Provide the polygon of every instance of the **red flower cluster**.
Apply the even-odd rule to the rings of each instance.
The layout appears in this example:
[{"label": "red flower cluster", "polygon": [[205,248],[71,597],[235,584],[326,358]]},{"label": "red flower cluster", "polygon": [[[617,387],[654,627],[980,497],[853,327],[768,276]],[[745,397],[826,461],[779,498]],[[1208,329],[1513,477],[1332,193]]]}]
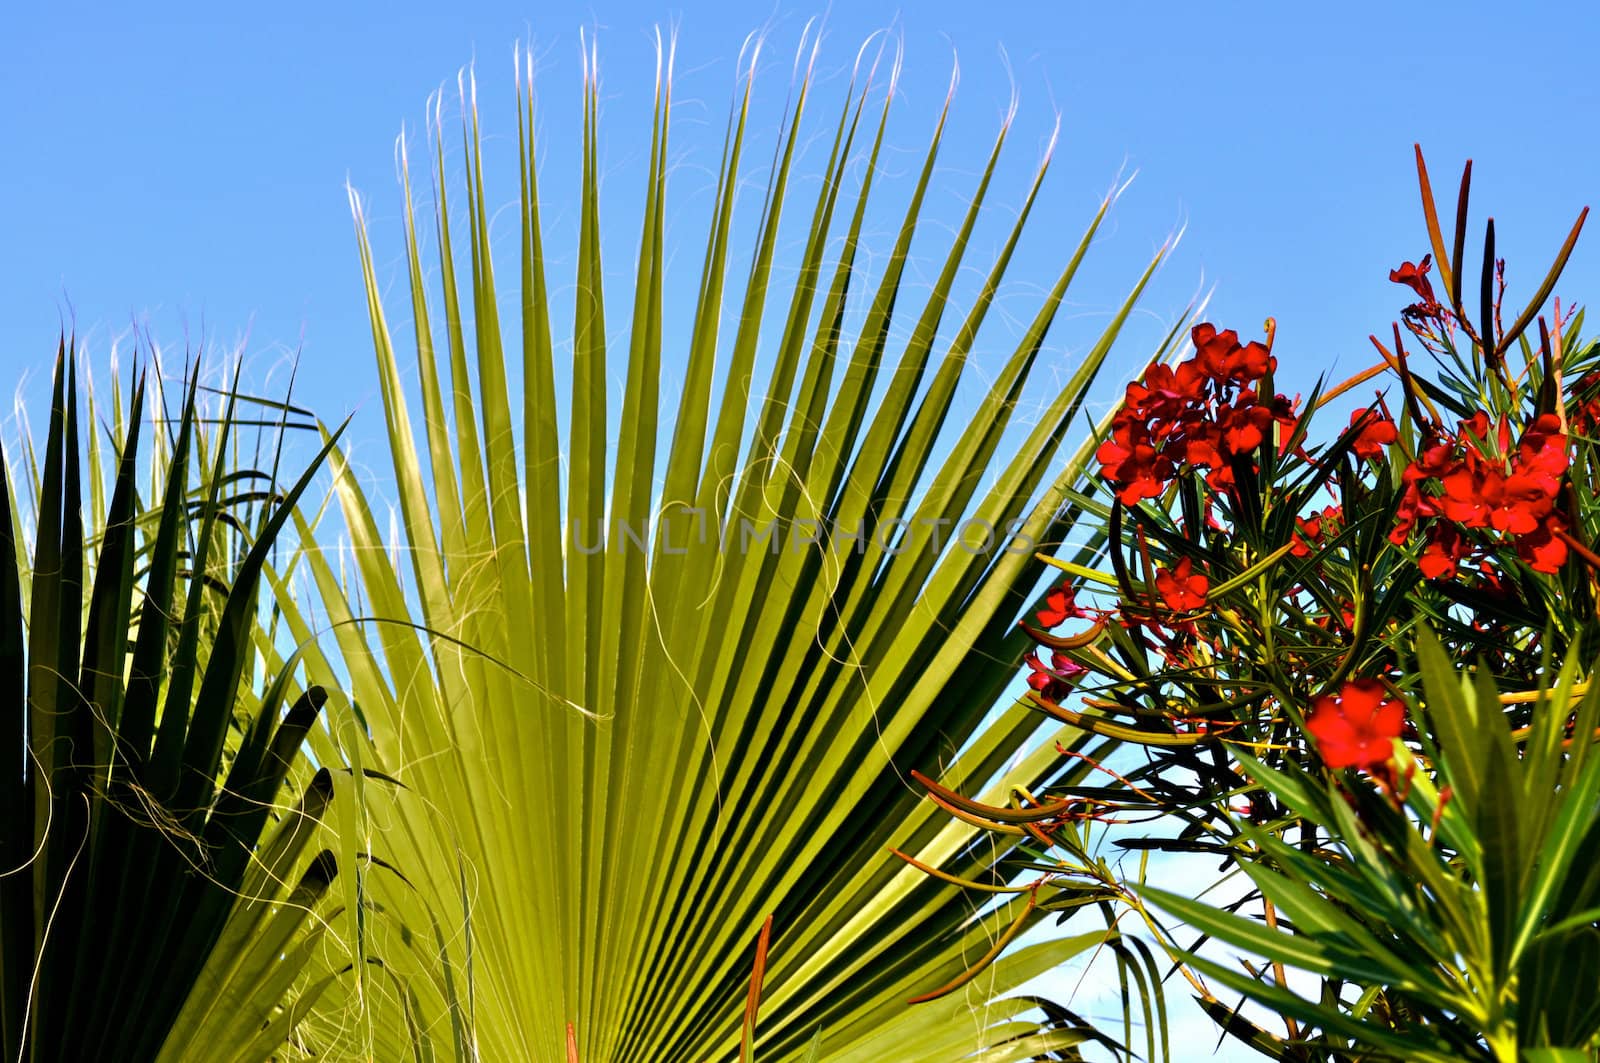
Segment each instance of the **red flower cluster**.
[{"label": "red flower cluster", "polygon": [[1363,679],[1344,683],[1338,695],[1322,695],[1315,699],[1305,722],[1305,729],[1315,738],[1324,763],[1331,769],[1354,768],[1371,771],[1386,765],[1393,755],[1393,740],[1401,736],[1405,723],[1405,704],[1391,696],[1381,680]]},{"label": "red flower cluster", "polygon": [[[1569,548],[1559,534],[1567,524],[1555,504],[1569,462],[1566,437],[1555,414],[1540,415],[1526,428],[1513,453],[1510,424],[1503,419],[1492,429],[1487,413],[1480,411],[1461,425],[1455,437],[1434,436],[1404,473],[1404,489],[1391,541],[1401,545],[1424,520],[1428,539],[1419,566],[1427,578],[1447,578],[1455,575],[1459,563],[1474,552],[1462,529],[1491,529],[1509,537],[1519,556],[1536,571],[1555,574],[1566,561]],[[1432,484],[1437,490],[1423,491],[1424,484]]]},{"label": "red flower cluster", "polygon": [[1193,328],[1194,356],[1174,367],[1156,363],[1148,367],[1142,380],[1127,385],[1124,405],[1112,422],[1111,435],[1096,452],[1104,475],[1127,506],[1159,495],[1182,468],[1205,470],[1207,482],[1220,491],[1234,485],[1234,460],[1247,459],[1266,440],[1275,422],[1292,428],[1297,421],[1290,400],[1281,394],[1263,402],[1252,386],[1275,368],[1275,360],[1264,345],[1254,342],[1242,346],[1234,330],[1219,332],[1209,323]]}]

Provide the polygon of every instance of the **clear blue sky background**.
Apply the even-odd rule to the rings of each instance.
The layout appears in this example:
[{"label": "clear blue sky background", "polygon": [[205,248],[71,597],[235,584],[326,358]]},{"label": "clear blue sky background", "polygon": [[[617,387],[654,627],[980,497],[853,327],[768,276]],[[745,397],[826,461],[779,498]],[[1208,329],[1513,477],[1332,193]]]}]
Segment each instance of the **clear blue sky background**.
[{"label": "clear blue sky background", "polygon": [[[26,5],[11,14],[0,48],[1,131],[9,160],[0,175],[0,388],[46,366],[64,318],[99,347],[137,321],[170,348],[199,336],[230,343],[247,333],[257,367],[293,348],[303,351],[302,395],[328,418],[362,407],[377,395],[343,182],[370,198],[381,267],[400,265],[392,144],[403,120],[416,130],[427,94],[476,57],[488,134],[511,135],[510,47],[531,36],[539,57],[546,169],[563,176],[576,168],[578,28],[598,26],[606,94],[607,165],[618,172],[606,219],[614,240],[633,241],[639,141],[648,113],[652,25],[667,20],[680,26],[682,190],[702,189],[715,159],[736,55],[747,30],[769,28],[765,82],[780,91],[804,19],[826,15],[825,71],[842,72],[869,31],[892,26],[904,41],[907,68],[891,141],[917,151],[944,91],[953,44],[963,67],[945,197],[929,209],[953,217],[970,168],[1016,81],[1021,97],[1012,182],[997,189],[997,204],[1012,206],[1059,110],[1062,148],[1015,276],[1047,279],[1118,172],[1138,170],[1076,308],[1101,312],[1163,237],[1186,224],[1184,241],[1146,307],[1169,319],[1196,290],[1214,288],[1213,318],[1247,332],[1275,314],[1289,384],[1304,389],[1317,371],[1366,365],[1368,332],[1383,333],[1405,293],[1386,282],[1386,269],[1426,251],[1411,161],[1411,142],[1422,141],[1447,201],[1464,158],[1475,159],[1476,216],[1494,212],[1516,292],[1527,293],[1581,206],[1600,198],[1600,149],[1590,127],[1600,94],[1591,64],[1600,17],[1591,5],[1320,5],[863,2],[823,6],[620,2],[562,5],[475,3],[461,11],[403,0],[382,5]],[[1595,233],[1577,253],[1562,292],[1580,299],[1594,293],[1600,261]],[[490,175],[504,174],[503,203],[514,202],[513,163],[491,143]],[[607,269],[625,277],[629,247],[616,242]],[[357,419],[357,438],[381,432],[377,414]],[[692,270],[698,242],[688,237],[684,262]]]},{"label": "clear blue sky background", "polygon": [[[1494,213],[1516,296],[1530,293],[1581,206],[1600,200],[1600,149],[1592,127],[1600,101],[1593,65],[1600,20],[1591,3],[1358,5],[1012,2],[745,6],[729,3],[472,4],[464,11],[403,0],[382,5],[23,5],[0,36],[0,341],[0,391],[33,377],[24,394],[37,398],[62,321],[87,338],[95,362],[136,324],[175,352],[202,336],[229,346],[246,336],[252,376],[279,378],[289,352],[301,352],[300,399],[331,420],[356,411],[355,439],[377,444],[382,420],[344,182],[368,198],[381,275],[393,281],[401,264],[393,146],[402,122],[417,130],[427,94],[476,59],[494,201],[515,204],[511,45],[534,41],[553,247],[570,240],[577,151],[580,26],[598,30],[604,90],[607,274],[621,284],[629,274],[654,63],[651,27],[676,23],[680,36],[674,194],[683,196],[670,241],[691,281],[701,241],[696,238],[741,41],[754,28],[771,38],[761,79],[769,106],[781,104],[793,49],[807,17],[825,15],[822,93],[833,105],[860,40],[888,26],[905,45],[905,72],[887,169],[903,178],[923,145],[957,51],[963,69],[949,146],[929,209],[934,227],[954,218],[1014,83],[1022,99],[1012,153],[995,196],[999,219],[981,239],[993,243],[1060,113],[1061,145],[1004,307],[1024,317],[1107,189],[1137,170],[1045,356],[1065,369],[1151,252],[1181,226],[1186,235],[1149,298],[1115,376],[1133,373],[1142,348],[1197,292],[1212,291],[1211,319],[1255,335],[1265,315],[1276,316],[1286,389],[1307,391],[1318,372],[1345,376],[1372,362],[1367,333],[1383,333],[1408,294],[1387,281],[1387,269],[1426,252],[1410,146],[1421,140],[1447,205],[1463,159],[1475,159],[1475,219]],[[1559,293],[1582,302],[1600,289],[1600,231],[1581,244]],[[512,276],[514,210],[496,219],[504,278]],[[1202,1022],[1182,1027],[1178,1051],[1214,1043]],[[904,182],[885,199],[891,213],[903,203]]]}]

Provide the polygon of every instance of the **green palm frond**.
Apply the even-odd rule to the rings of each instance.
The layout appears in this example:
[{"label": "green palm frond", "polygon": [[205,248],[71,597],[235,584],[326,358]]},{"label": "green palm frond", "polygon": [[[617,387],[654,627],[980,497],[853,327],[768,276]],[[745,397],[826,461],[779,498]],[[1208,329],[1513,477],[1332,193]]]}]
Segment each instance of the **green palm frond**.
[{"label": "green palm frond", "polygon": [[[230,396],[219,429],[208,433],[197,411],[198,372],[191,379],[176,419],[162,417],[159,378],[139,372],[127,403],[116,397],[102,442],[90,393],[88,451],[83,446],[76,353],[65,345],[58,356],[42,468],[28,440],[25,484],[33,505],[20,504],[11,465],[0,451],[0,656],[7,794],[0,829],[0,1049],[11,1060],[260,1060],[284,1043],[342,961],[317,949],[336,912],[327,900],[339,863],[320,843],[319,822],[336,788],[330,762],[309,765],[299,753],[327,698],[322,688],[298,689],[286,668],[255,698],[261,574],[277,536],[322,458],[280,493],[274,476],[239,467],[229,428],[238,419]],[[140,498],[140,447],[149,432],[153,498]],[[87,528],[82,506],[86,470],[91,508]],[[31,549],[24,541],[25,514],[36,531]]]},{"label": "green palm frond", "polygon": [[[619,346],[608,333],[600,219],[597,85],[587,74],[570,374],[557,371],[555,291],[544,242],[530,67],[519,85],[520,350],[501,323],[476,106],[466,107],[465,228],[451,211],[442,145],[434,150],[436,261],[425,258],[406,176],[406,250],[422,426],[417,430],[359,202],[353,199],[394,471],[400,541],[388,542],[367,491],[336,452],[336,487],[349,553],[311,547],[304,558],[340,654],[307,656],[318,682],[345,676],[371,736],[368,765],[404,783],[373,795],[366,821],[404,878],[368,871],[362,889],[412,935],[438,940],[438,969],[404,972],[405,992],[368,996],[368,1029],[429,1031],[432,1047],[487,1060],[567,1060],[567,1033],[582,1061],[736,1059],[755,939],[772,916],[755,1058],[806,1059],[819,1034],[825,1060],[1026,1059],[1090,1036],[1084,1029],[1045,1028],[1028,1001],[1006,1003],[1004,993],[1105,938],[1106,931],[1023,948],[935,1003],[909,1009],[907,1001],[966,972],[1008,927],[1044,918],[1022,897],[980,909],[971,895],[891,857],[890,847],[967,878],[1014,879],[1028,855],[924,801],[912,769],[1004,804],[1015,785],[1035,790],[1068,772],[1053,743],[1087,749],[1088,735],[1045,732],[1024,705],[994,711],[1029,644],[1013,625],[1046,571],[1034,548],[1057,553],[1076,513],[1067,500],[1094,447],[1063,448],[1090,386],[1162,255],[1158,254],[1062,386],[1040,383],[1041,347],[1110,204],[1104,203],[1050,285],[969,423],[947,424],[952,401],[992,332],[986,325],[1041,186],[1048,158],[968,306],[953,301],[1010,127],[1002,125],[929,291],[916,293],[903,276],[944,139],[945,104],[880,276],[863,270],[867,212],[889,117],[867,80],[848,89],[813,203],[796,203],[798,149],[813,102],[809,75],[792,92],[747,266],[734,246],[732,218],[752,106],[748,76],[730,117],[689,334],[668,340],[663,328],[671,55],[658,81],[630,324]],[[807,233],[791,276],[779,267],[779,220],[798,210]],[[296,642],[313,638],[319,622],[281,580],[281,605]],[[663,393],[663,358],[682,350],[683,390]],[[847,300],[871,284],[860,329],[848,329]],[[1048,391],[1036,424],[1018,424],[1018,407]],[[349,1043],[350,1029],[328,1024],[319,1052]],[[405,1023],[374,1017],[404,1004]]]}]

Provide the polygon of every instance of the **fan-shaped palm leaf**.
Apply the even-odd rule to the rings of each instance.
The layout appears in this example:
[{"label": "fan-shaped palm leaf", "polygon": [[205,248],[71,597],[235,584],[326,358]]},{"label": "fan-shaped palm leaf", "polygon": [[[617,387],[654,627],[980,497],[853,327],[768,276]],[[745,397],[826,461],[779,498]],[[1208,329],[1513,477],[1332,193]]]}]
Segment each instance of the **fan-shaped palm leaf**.
[{"label": "fan-shaped palm leaf", "polygon": [[[773,916],[755,1054],[765,1060],[804,1058],[820,1029],[825,1060],[1022,1059],[1084,1039],[1084,1029],[1042,1029],[1027,1001],[1003,1003],[999,995],[1103,939],[1103,932],[1025,947],[936,1003],[908,1009],[907,998],[958,979],[1005,931],[1040,919],[1023,895],[975,912],[971,895],[890,857],[890,846],[969,877],[1011,880],[1025,855],[922,800],[913,768],[976,789],[1003,803],[1012,784],[1034,789],[1063,770],[1052,740],[1024,706],[992,713],[1028,645],[1013,625],[1044,571],[1034,548],[1057,550],[1073,516],[1064,492],[1080,478],[1092,442],[1061,458],[1063,442],[1155,261],[1030,427],[1016,424],[1018,405],[1039,384],[1041,346],[1109,204],[1065,259],[969,424],[945,424],[1045,175],[1042,165],[974,300],[960,311],[951,298],[1010,128],[1002,126],[931,287],[915,304],[903,277],[945,132],[942,113],[858,331],[846,337],[846,297],[869,281],[859,254],[889,111],[854,83],[838,118],[814,203],[795,208],[797,147],[813,100],[809,76],[795,85],[741,287],[730,219],[751,114],[748,78],[730,119],[691,328],[680,346],[663,335],[670,56],[656,107],[619,410],[607,405],[612,366],[602,279],[596,87],[586,78],[570,397],[558,396],[553,292],[541,220],[531,75],[520,88],[520,351],[508,347],[501,321],[475,105],[466,111],[466,230],[453,227],[442,148],[435,154],[437,265],[425,260],[407,194],[406,241],[423,425],[419,439],[358,203],[357,226],[393,461],[401,537],[388,544],[366,490],[345,466],[336,482],[357,579],[344,584],[330,550],[308,553],[320,600],[335,624],[364,614],[407,621],[338,626],[343,668],[371,729],[374,765],[406,782],[371,813],[407,882],[370,874],[366,889],[416,933],[437,919],[444,973],[417,994],[420,1018],[484,1060],[698,1061],[736,1056],[755,937]],[[799,208],[808,233],[791,280],[778,280],[779,218]],[[684,350],[682,393],[661,394],[667,349]],[[289,595],[283,603],[300,638],[315,630]],[[520,358],[520,408],[507,383],[511,359]],[[865,157],[857,189],[845,177]],[[456,273],[461,242],[471,271]]]}]

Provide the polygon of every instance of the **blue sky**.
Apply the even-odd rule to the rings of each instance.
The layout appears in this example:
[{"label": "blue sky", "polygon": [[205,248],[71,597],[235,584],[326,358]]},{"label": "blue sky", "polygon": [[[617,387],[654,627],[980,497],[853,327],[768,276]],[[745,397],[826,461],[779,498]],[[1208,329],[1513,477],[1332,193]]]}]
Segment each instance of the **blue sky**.
[{"label": "blue sky", "polygon": [[[1588,52],[1600,19],[1586,6],[1395,5],[1204,5],[1051,3],[853,3],[834,6],[622,3],[553,6],[479,2],[462,11],[404,1],[385,5],[162,5],[156,14],[120,5],[24,5],[0,45],[5,140],[13,163],[0,170],[0,383],[45,366],[64,318],[99,347],[137,322],[171,349],[200,336],[229,344],[248,333],[254,368],[300,349],[305,399],[333,419],[376,398],[344,181],[370,199],[380,266],[399,264],[393,142],[403,120],[416,129],[428,93],[476,58],[488,134],[511,135],[510,48],[530,38],[539,57],[546,168],[559,175],[575,168],[580,27],[598,28],[609,166],[634,166],[649,105],[653,25],[674,22],[680,33],[679,142],[687,168],[714,165],[734,60],[747,31],[765,26],[770,38],[765,82],[781,89],[804,20],[825,16],[824,70],[842,74],[866,34],[890,26],[904,43],[906,73],[890,141],[917,151],[946,85],[953,48],[962,62],[945,216],[960,208],[962,147],[983,145],[1015,84],[1021,98],[1012,183],[997,190],[997,204],[1013,205],[1058,111],[1063,125],[1057,162],[1014,277],[1037,282],[1059,266],[1061,232],[1075,239],[1099,196],[1125,171],[1139,175],[1118,206],[1077,309],[1103,312],[1146,255],[1180,225],[1186,234],[1145,309],[1169,320],[1198,289],[1213,290],[1212,318],[1250,333],[1275,314],[1288,383],[1304,389],[1317,371],[1366,365],[1368,332],[1383,333],[1405,293],[1386,282],[1387,269],[1426,250],[1411,163],[1411,142],[1421,140],[1439,184],[1451,188],[1464,158],[1475,158],[1475,218],[1493,211],[1515,292],[1528,292],[1580,207],[1596,198],[1599,150],[1585,123],[1599,103]],[[1580,246],[1561,291],[1578,298],[1593,290],[1600,265],[1593,239]],[[634,186],[620,180],[606,224],[631,241]],[[357,418],[356,437],[380,432],[377,415]],[[607,265],[623,269],[625,243]]]},{"label": "blue sky", "polygon": [[[1211,292],[1210,318],[1252,336],[1275,315],[1285,390],[1308,390],[1317,374],[1348,375],[1371,363],[1368,332],[1383,333],[1409,293],[1387,282],[1388,269],[1427,251],[1412,165],[1412,142],[1421,141],[1447,203],[1464,159],[1475,160],[1473,247],[1492,212],[1516,299],[1532,290],[1581,206],[1600,200],[1600,150],[1591,128],[1600,100],[1591,60],[1600,20],[1589,5],[1408,5],[967,3],[733,4],[473,4],[465,11],[401,0],[388,4],[165,5],[155,14],[122,5],[24,5],[0,41],[0,125],[11,161],[0,174],[0,390],[33,378],[24,394],[38,397],[63,321],[85,336],[94,363],[135,325],[176,353],[201,337],[230,347],[246,336],[249,374],[278,381],[290,355],[301,353],[299,399],[332,421],[354,411],[356,441],[380,441],[382,421],[345,182],[367,199],[381,275],[392,280],[401,264],[393,145],[402,122],[417,130],[428,94],[476,61],[494,197],[514,203],[511,46],[529,40],[539,61],[540,118],[551,228],[570,232],[577,151],[580,28],[598,35],[602,74],[608,277],[627,278],[649,113],[655,24],[677,26],[680,70],[673,187],[684,203],[675,236],[686,272],[695,269],[697,205],[716,157],[737,55],[748,32],[764,28],[769,41],[760,84],[777,105],[805,20],[823,15],[822,95],[836,99],[860,41],[885,27],[903,44],[905,71],[891,126],[890,175],[906,176],[943,98],[954,52],[962,70],[949,144],[929,207],[933,228],[956,217],[975,166],[1015,86],[1021,102],[1011,152],[994,199],[1001,227],[1060,115],[1057,158],[1002,304],[1024,318],[1108,188],[1136,171],[1045,354],[1063,370],[1155,248],[1181,227],[1184,239],[1148,296],[1114,376],[1132,374],[1145,347],[1197,292]],[[1600,287],[1600,232],[1581,243],[1558,294],[1581,301]],[[508,277],[515,244],[500,237]]]}]

